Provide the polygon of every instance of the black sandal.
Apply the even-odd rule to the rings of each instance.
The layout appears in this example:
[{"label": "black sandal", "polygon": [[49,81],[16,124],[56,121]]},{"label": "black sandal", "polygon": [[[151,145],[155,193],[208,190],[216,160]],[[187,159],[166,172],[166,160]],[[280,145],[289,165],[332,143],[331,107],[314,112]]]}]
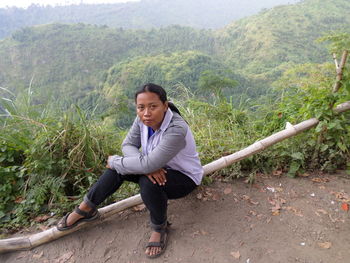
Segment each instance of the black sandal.
[{"label": "black sandal", "polygon": [[146,254],[147,257],[150,258],[156,258],[163,254],[165,252],[167,245],[168,238],[169,232],[169,226],[171,225],[168,221],[166,225],[166,226],[159,230],[153,230],[161,234],[159,242],[149,242],[145,248],[158,247],[162,249],[158,253],[154,255],[150,255]]},{"label": "black sandal", "polygon": [[80,223],[85,222],[92,221],[98,218],[99,218],[100,215],[97,209],[92,209],[88,212],[82,211],[84,210],[79,209],[79,207],[74,208],[74,212],[84,217],[79,219],[76,222],[71,225],[68,226],[67,224],[67,220],[68,216],[72,213],[67,213],[60,221],[57,225],[57,229],[60,231],[63,231],[71,229],[79,225]]}]

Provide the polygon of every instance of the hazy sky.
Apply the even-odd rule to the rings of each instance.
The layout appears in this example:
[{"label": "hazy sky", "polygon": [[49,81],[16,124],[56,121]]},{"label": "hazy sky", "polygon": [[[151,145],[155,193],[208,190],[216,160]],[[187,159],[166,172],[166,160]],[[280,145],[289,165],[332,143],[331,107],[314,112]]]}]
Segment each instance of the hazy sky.
[{"label": "hazy sky", "polygon": [[0,8],[2,8],[8,6],[8,7],[15,6],[25,8],[31,5],[31,4],[48,5],[53,5],[51,6],[60,5],[78,4],[83,3],[87,4],[98,3],[117,3],[134,1],[141,1],[139,0],[0,0]]}]

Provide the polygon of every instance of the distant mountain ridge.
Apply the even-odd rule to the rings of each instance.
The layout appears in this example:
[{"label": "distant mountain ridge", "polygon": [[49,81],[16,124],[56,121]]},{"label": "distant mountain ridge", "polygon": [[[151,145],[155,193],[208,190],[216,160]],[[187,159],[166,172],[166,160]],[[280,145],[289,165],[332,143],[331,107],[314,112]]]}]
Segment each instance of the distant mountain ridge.
[{"label": "distant mountain ridge", "polygon": [[10,35],[14,31],[24,27],[42,24],[57,23],[82,23],[100,25],[106,25],[112,27],[135,28],[142,29],[175,25],[189,26],[197,28],[219,28],[224,26],[237,19],[257,13],[263,8],[270,8],[277,5],[293,3],[300,1],[300,0],[201,0],[143,0],[139,2],[134,2],[114,4],[105,4],[89,5],[85,4],[77,5],[51,7],[51,6],[42,7],[37,5],[33,5],[26,9],[18,8],[6,8],[0,9],[0,39]]}]

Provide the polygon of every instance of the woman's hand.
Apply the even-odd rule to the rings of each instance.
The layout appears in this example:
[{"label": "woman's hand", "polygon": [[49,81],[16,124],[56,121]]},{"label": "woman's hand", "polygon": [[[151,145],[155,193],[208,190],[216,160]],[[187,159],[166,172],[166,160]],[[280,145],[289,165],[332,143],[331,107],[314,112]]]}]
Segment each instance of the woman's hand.
[{"label": "woman's hand", "polygon": [[160,186],[165,185],[166,181],[166,176],[165,176],[167,172],[166,170],[161,168],[161,169],[158,170],[154,172],[147,174],[146,175],[153,184],[154,184],[158,183]]},{"label": "woman's hand", "polygon": [[106,168],[112,169],[111,168],[109,165],[109,161],[112,156],[108,156],[108,158]]}]

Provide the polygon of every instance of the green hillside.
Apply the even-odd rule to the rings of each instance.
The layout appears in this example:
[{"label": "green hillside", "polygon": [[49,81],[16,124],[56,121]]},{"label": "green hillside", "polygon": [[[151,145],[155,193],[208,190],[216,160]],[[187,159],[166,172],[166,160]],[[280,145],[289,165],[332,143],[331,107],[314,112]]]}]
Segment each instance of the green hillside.
[{"label": "green hillside", "polygon": [[206,53],[212,53],[214,40],[209,31],[174,26],[163,29],[144,31],[135,31],[93,26],[80,24],[72,25],[53,24],[23,29],[13,34],[11,38],[0,41],[0,85],[8,88],[15,93],[29,86],[32,80],[33,91],[37,90],[41,97],[46,97],[50,94],[78,98],[98,86],[104,72],[113,65],[125,59],[137,56],[158,54],[177,51],[192,50],[200,50]]},{"label": "green hillside", "polygon": [[198,82],[203,72],[208,71],[219,72],[228,71],[228,68],[220,62],[214,60],[209,56],[196,51],[186,51],[167,54],[163,54],[154,56],[138,57],[129,61],[125,61],[109,69],[105,83],[104,88],[111,90],[113,92],[121,91],[129,97],[132,97],[138,87],[144,83],[149,82],[158,83],[165,87],[173,87],[180,84],[195,92],[198,87]]},{"label": "green hillside", "polygon": [[329,56],[326,50],[322,44],[316,42],[317,39],[332,31],[349,31],[350,19],[350,2],[346,0],[306,0],[298,4],[278,7],[264,11],[258,14],[238,21],[217,32],[218,37],[224,47],[223,58],[236,69],[252,76],[260,75],[261,78],[273,78],[289,64],[311,62],[320,62],[329,61]]}]

